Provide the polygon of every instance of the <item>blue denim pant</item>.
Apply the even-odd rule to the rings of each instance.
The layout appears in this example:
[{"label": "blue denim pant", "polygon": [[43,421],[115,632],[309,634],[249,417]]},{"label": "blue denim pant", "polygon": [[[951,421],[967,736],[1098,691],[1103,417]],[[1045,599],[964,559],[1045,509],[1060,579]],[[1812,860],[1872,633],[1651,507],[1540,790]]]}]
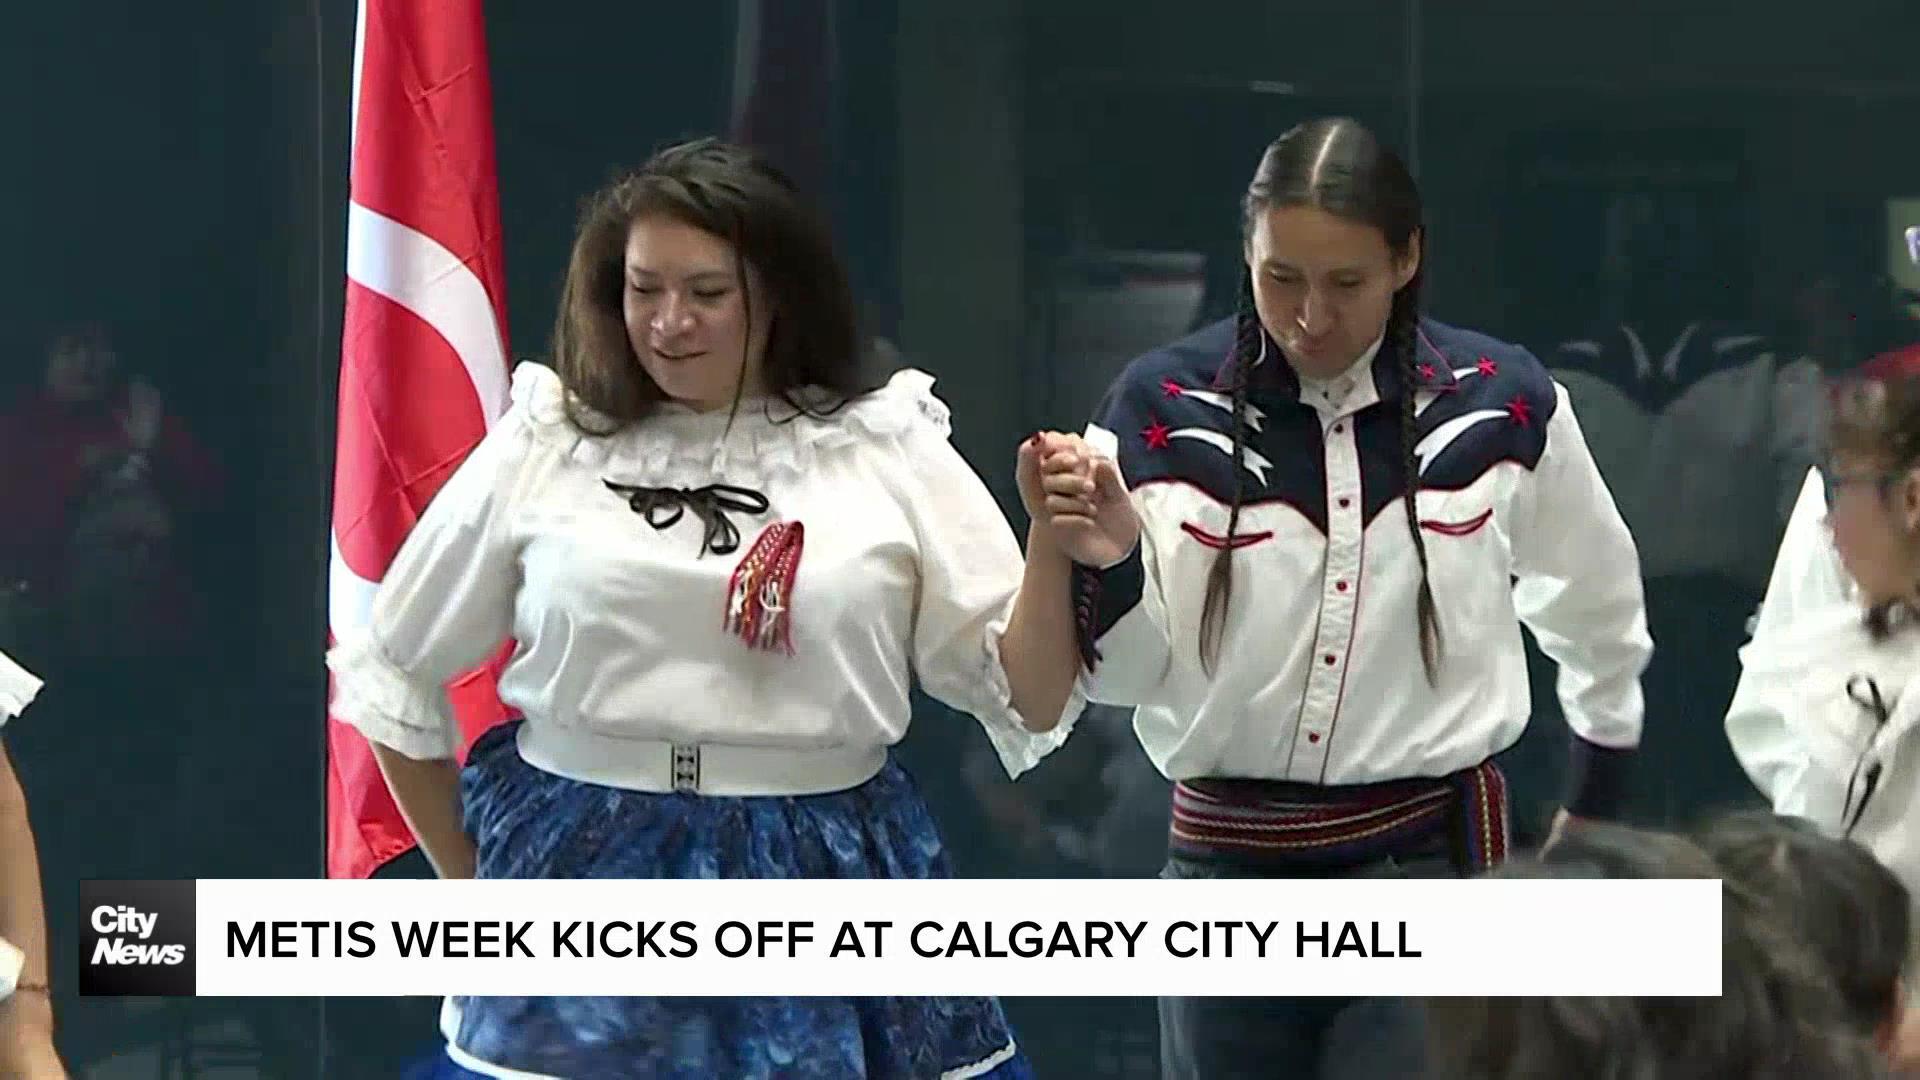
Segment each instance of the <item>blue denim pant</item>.
[{"label": "blue denim pant", "polygon": [[[1425,1015],[1421,1001],[1401,998],[1167,998],[1159,1000],[1162,1074],[1164,1080],[1419,1080],[1427,1074]],[[1294,872],[1170,859],[1160,876],[1170,879],[1281,877],[1316,878],[1442,878],[1460,876],[1450,857],[1436,854],[1385,859],[1346,869]]]}]

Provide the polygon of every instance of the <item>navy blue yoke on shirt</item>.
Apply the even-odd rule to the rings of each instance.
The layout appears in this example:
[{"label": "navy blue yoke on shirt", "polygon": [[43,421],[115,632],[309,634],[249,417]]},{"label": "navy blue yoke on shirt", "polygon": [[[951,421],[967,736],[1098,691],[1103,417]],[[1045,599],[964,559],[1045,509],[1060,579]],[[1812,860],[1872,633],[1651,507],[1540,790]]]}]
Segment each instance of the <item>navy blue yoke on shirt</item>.
[{"label": "navy blue yoke on shirt", "polygon": [[[1120,565],[1076,574],[1092,699],[1136,706],[1136,730],[1150,756],[1171,779],[1235,776],[1336,785],[1447,774],[1481,763],[1518,739],[1530,711],[1521,621],[1561,667],[1560,692],[1575,739],[1570,810],[1603,817],[1616,811],[1641,725],[1640,673],[1650,653],[1635,545],[1595,467],[1565,393],[1524,347],[1423,319],[1412,365],[1417,512],[1444,643],[1437,678],[1430,686],[1420,659],[1416,601],[1420,576],[1404,502],[1408,475],[1403,403],[1410,379],[1389,348],[1378,347],[1344,378],[1302,381],[1270,339],[1248,382],[1248,442],[1235,465],[1228,359],[1236,327],[1227,319],[1133,361],[1105,397],[1088,437],[1117,460],[1143,524],[1142,544]],[[1198,635],[1208,573],[1218,552],[1231,547],[1235,585],[1217,665],[1210,675],[1199,662]],[[1242,510],[1232,538],[1226,532],[1238,468]]]}]

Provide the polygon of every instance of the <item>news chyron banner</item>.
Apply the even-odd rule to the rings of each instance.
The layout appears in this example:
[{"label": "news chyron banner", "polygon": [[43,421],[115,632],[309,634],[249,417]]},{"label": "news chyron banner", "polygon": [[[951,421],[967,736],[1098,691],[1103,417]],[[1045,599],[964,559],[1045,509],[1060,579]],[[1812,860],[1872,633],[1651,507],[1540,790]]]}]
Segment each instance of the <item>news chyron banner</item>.
[{"label": "news chyron banner", "polygon": [[79,983],[83,995],[309,996],[486,995],[734,996],[745,986],[769,996],[966,995],[1035,996],[1715,996],[1721,989],[1721,885],[1718,881],[1394,880],[1112,880],[768,881],[232,880],[83,882]]}]

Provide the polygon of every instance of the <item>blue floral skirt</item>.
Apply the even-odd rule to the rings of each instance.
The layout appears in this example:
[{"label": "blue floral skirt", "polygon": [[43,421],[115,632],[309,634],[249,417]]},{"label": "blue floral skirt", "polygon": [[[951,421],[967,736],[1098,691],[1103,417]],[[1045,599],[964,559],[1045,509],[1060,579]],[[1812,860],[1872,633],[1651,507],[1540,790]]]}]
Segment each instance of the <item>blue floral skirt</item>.
[{"label": "blue floral skirt", "polygon": [[[951,876],[949,861],[928,809],[909,776],[891,759],[877,776],[851,791],[800,797],[717,797],[639,792],[575,781],[529,766],[517,752],[514,723],[490,731],[475,744],[460,782],[466,827],[476,844],[478,877],[497,879],[657,879],[942,878]],[[935,997],[827,998],[457,997],[456,1056],[495,1068],[474,1073],[443,1053],[419,1076],[444,1078],[527,1074],[576,1080],[637,1077],[757,1080],[931,1080],[940,1076],[1022,1080],[1033,1076],[995,999]]]}]

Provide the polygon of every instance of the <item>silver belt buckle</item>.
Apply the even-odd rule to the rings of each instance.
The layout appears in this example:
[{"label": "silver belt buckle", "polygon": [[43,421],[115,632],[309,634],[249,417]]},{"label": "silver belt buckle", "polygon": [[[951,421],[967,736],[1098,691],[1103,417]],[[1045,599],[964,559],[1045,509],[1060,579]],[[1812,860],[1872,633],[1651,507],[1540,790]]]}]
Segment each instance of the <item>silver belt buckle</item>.
[{"label": "silver belt buckle", "polygon": [[678,793],[697,794],[700,789],[700,776],[701,754],[699,745],[674,744],[672,750],[673,790]]}]

